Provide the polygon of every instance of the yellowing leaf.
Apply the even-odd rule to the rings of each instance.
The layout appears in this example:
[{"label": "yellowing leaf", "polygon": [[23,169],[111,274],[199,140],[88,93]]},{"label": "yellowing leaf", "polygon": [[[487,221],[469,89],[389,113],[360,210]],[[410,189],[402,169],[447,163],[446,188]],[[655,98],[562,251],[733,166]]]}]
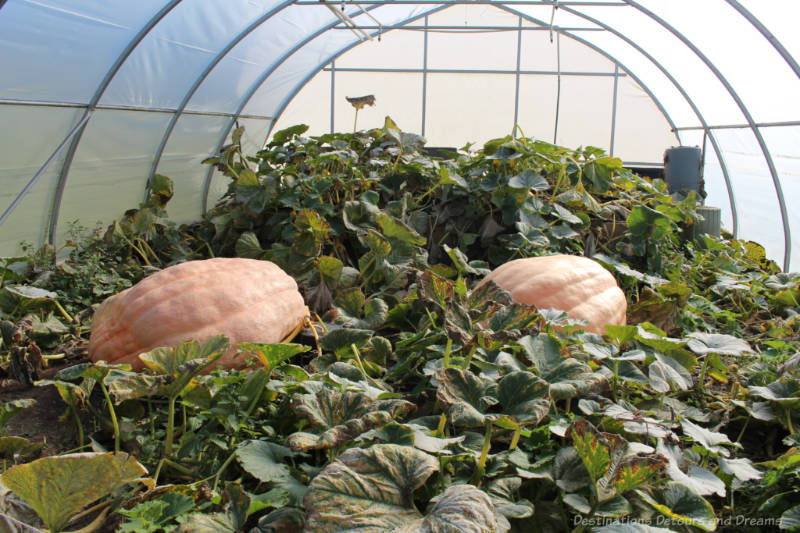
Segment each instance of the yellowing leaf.
[{"label": "yellowing leaf", "polygon": [[101,453],[85,453],[41,458],[33,462],[13,467],[0,476],[0,481],[32,507],[42,519],[51,531],[61,531],[76,513],[93,502],[108,495],[120,486],[136,480],[146,474],[145,468],[127,454]]},{"label": "yellowing leaf", "polygon": [[667,464],[667,459],[660,455],[654,455],[643,457],[632,457],[624,459],[617,472],[615,479],[615,487],[620,494],[639,486],[647,482]]}]

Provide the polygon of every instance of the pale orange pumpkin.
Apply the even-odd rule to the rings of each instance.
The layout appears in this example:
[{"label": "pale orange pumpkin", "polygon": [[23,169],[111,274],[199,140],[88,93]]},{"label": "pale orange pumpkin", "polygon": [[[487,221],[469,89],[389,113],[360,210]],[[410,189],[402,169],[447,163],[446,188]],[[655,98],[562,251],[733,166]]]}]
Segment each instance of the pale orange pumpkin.
[{"label": "pale orange pumpkin", "polygon": [[[103,360],[110,363],[128,363],[138,370],[144,366],[137,355],[162,346],[174,346],[186,340],[194,339],[203,342],[218,334],[226,335],[233,345],[240,342],[279,343],[303,324],[307,310],[295,281],[274,263],[245,258],[215,258],[206,260],[191,261],[172,266],[151,275],[133,286],[105,300],[95,313],[88,350],[92,361]],[[235,352],[233,348],[215,363],[225,367],[237,367],[244,365],[245,357],[233,358]]]},{"label": "pale orange pumpkin", "polygon": [[584,329],[602,335],[605,325],[626,325],[627,300],[624,293],[618,286],[612,274],[594,260],[582,256],[562,255],[548,256],[516,259],[502,265],[491,272],[482,282],[492,281],[511,294],[514,301],[542,309],[553,308],[567,312],[569,317],[586,320],[588,324]]}]

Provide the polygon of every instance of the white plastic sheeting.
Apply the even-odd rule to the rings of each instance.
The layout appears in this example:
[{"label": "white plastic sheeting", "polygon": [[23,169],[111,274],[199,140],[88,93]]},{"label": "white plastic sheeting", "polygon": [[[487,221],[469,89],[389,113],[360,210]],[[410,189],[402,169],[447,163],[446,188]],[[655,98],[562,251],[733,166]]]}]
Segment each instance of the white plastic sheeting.
[{"label": "white plastic sheeting", "polygon": [[[194,219],[226,190],[226,180],[199,162],[220,149],[237,123],[245,126],[248,148],[255,152],[273,130],[301,122],[309,123],[312,133],[353,129],[353,111],[343,97],[375,93],[377,105],[359,112],[358,128],[379,126],[388,114],[406,130],[422,132],[433,146],[461,146],[521,130],[526,135],[571,146],[598,145],[629,163],[660,163],[664,148],[677,144],[706,146],[707,203],[723,208],[723,223],[741,237],[764,243],[770,256],[788,269],[800,268],[800,220],[794,207],[800,196],[800,77],[800,38],[795,27],[800,11],[797,0],[609,0],[539,0],[437,3],[411,0],[324,3],[306,0],[137,0],[0,0],[0,233],[0,255],[16,254],[20,242],[62,244],[73,219],[88,226],[109,221],[141,201],[154,171],[173,177],[177,192],[169,211],[178,221]],[[363,43],[332,11],[345,14],[366,34],[381,38]]]}]

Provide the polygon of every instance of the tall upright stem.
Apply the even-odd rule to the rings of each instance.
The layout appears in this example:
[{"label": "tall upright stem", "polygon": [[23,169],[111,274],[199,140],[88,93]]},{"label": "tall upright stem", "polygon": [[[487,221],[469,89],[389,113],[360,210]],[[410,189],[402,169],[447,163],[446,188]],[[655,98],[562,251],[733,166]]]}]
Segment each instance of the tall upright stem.
[{"label": "tall upright stem", "polygon": [[174,433],[174,426],[175,404],[177,397],[170,397],[168,405],[168,418],[166,431],[164,457],[166,458],[170,456],[172,452]]},{"label": "tall upright stem", "polygon": [[105,385],[102,380],[99,380],[99,384],[107,403],[112,424],[114,433],[115,441],[115,451],[117,454],[120,450],[120,431],[118,422],[113,404],[107,389]]},{"label": "tall upright stem", "polygon": [[478,487],[484,475],[489,452],[491,448],[492,426],[492,421],[486,421],[486,429],[484,441],[480,457],[477,463],[475,472],[472,481]]}]

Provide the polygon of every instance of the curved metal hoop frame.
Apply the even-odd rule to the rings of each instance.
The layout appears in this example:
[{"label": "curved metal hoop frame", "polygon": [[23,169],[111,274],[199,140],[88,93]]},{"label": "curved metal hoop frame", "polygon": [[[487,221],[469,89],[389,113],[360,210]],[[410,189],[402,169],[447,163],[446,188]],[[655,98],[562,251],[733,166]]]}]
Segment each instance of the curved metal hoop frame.
[{"label": "curved metal hoop frame", "polygon": [[[683,43],[718,79],[742,113],[759,146],[770,173],[779,204],[784,236],[784,271],[789,268],[792,244],[789,218],[780,178],[769,149],[755,120],[734,88],[722,73],[692,41],[661,17],[635,0],[620,0],[616,2],[569,2],[553,0],[516,2],[517,5],[537,5],[557,7],[582,18],[609,32],[637,51],[662,73],[679,92],[697,117],[710,141],[721,167],[730,202],[735,236],[739,229],[738,215],[732,182],[720,147],[714,133],[715,127],[709,126],[700,109],[681,85],[654,56],[627,36],[621,28],[616,28],[580,12],[581,6],[593,5],[637,10],[651,19]],[[164,18],[168,16],[182,0],[167,0],[162,6],[134,36],[111,66],[88,103],[81,106],[84,112],[56,150],[25,186],[0,218],[0,225],[5,221],[61,151],[65,151],[50,209],[46,240],[54,245],[57,233],[59,213],[71,166],[84,132],[102,96],[124,63],[137,47]],[[165,130],[154,156],[150,171],[146,177],[148,187],[179,119],[204,81],[233,49],[262,25],[291,5],[312,5],[312,3],[293,0],[281,0],[239,32],[213,57],[187,91]],[[226,115],[231,118],[221,132],[215,151],[219,149],[247,105],[275,71],[305,45],[340,25],[337,20],[321,27],[301,40],[268,67],[264,71],[244,94],[234,113]],[[495,6],[528,21],[541,26],[550,24],[514,9],[515,2],[453,0],[440,2],[429,0],[376,0],[372,2],[364,2],[367,12],[385,5],[428,5],[432,7],[390,27],[398,28],[450,6],[465,3]],[[800,79],[800,65],[769,29],[737,0],[724,0],[728,5],[752,25],[770,44]],[[262,117],[271,120],[267,137],[289,103],[316,74],[328,64],[360,43],[354,36],[352,41],[329,54],[309,71],[285,96],[272,117]],[[609,59],[644,89],[676,133],[679,129],[653,91],[632,71],[601,47],[569,31],[556,28],[561,34],[587,46]],[[213,170],[210,166],[203,184],[203,212],[207,204]],[[362,10],[353,8],[352,18],[362,14]],[[382,28],[370,34],[376,37],[388,29]]]}]

